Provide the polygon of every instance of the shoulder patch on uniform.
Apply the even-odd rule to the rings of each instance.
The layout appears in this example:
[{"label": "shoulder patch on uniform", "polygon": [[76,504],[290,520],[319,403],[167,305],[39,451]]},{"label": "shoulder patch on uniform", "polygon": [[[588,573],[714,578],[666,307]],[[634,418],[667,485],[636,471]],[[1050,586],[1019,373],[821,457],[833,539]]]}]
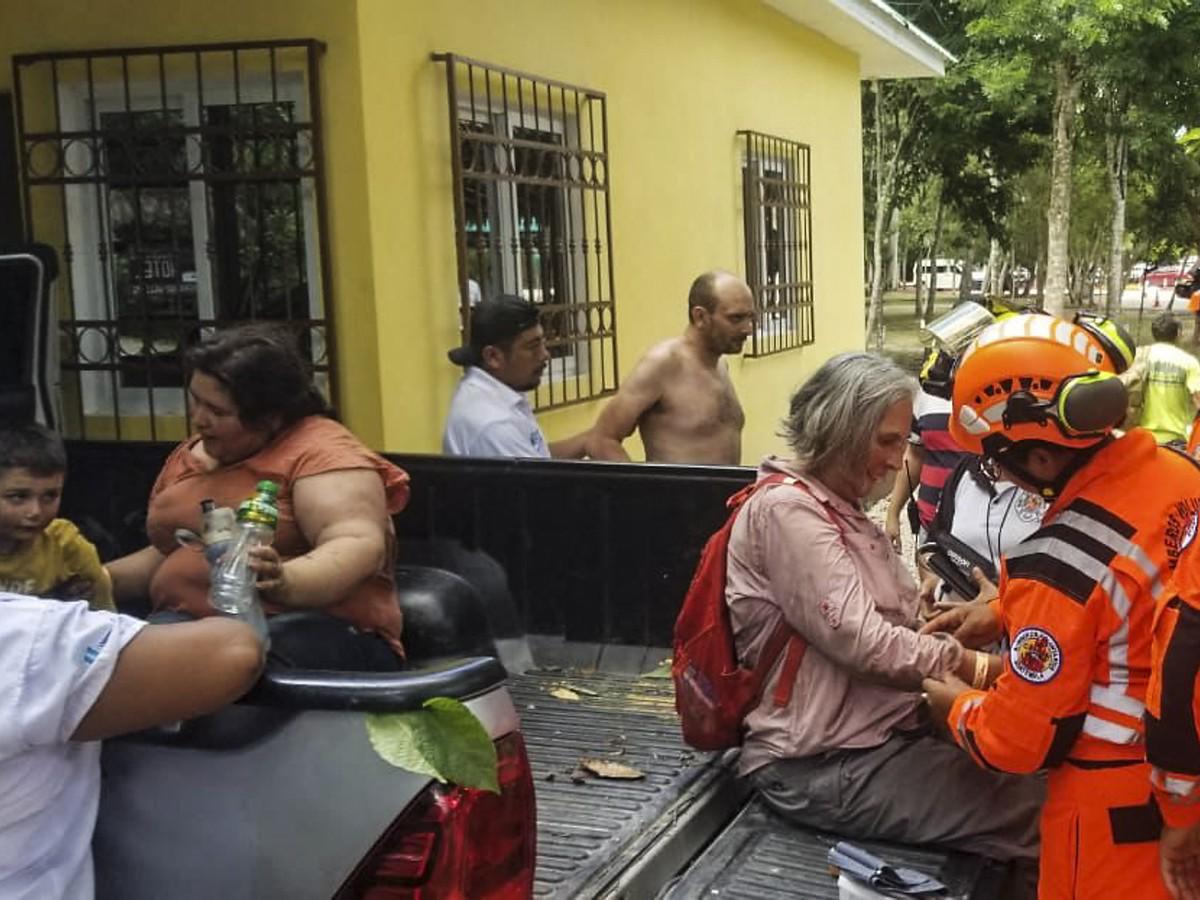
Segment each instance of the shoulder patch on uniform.
[{"label": "shoulder patch on uniform", "polygon": [[1055,639],[1049,632],[1039,628],[1029,627],[1018,632],[1012,642],[1010,650],[1010,661],[1014,672],[1023,679],[1033,684],[1043,684],[1053,679],[1061,668],[1062,658],[1060,647]]},{"label": "shoulder patch on uniform", "polygon": [[1164,542],[1169,568],[1173,571],[1181,553],[1195,540],[1200,523],[1200,497],[1184,497],[1175,502],[1168,510],[1164,531]]}]

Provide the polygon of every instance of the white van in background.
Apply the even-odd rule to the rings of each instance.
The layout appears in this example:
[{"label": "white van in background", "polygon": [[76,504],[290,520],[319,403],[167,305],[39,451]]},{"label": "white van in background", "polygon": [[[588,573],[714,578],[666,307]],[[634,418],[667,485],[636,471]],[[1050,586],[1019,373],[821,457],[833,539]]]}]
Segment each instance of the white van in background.
[{"label": "white van in background", "polygon": [[913,281],[918,282],[924,287],[928,287],[932,279],[935,290],[955,290],[960,287],[963,271],[963,265],[961,260],[939,258],[933,261],[927,258],[921,260],[914,266]]}]

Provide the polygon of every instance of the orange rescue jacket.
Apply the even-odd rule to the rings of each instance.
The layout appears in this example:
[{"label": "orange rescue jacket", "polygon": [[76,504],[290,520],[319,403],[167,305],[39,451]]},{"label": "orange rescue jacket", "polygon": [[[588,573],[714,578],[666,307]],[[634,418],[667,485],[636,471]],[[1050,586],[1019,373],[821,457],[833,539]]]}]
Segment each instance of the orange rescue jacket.
[{"label": "orange rescue jacket", "polygon": [[948,723],[956,740],[983,766],[1023,774],[1055,766],[1069,758],[1088,761],[1141,759],[1144,751],[1143,713],[1150,673],[1152,620],[1155,606],[1200,508],[1200,467],[1184,455],[1156,445],[1150,432],[1136,429],[1099,450],[1073,477],[1046,513],[1040,529],[1007,554],[1002,564],[998,612],[1010,645],[1003,672],[990,691],[967,691],[953,704]]},{"label": "orange rescue jacket", "polygon": [[1165,822],[1177,828],[1200,822],[1200,692],[1197,688],[1200,683],[1200,551],[1194,548],[1198,520],[1194,515],[1184,537],[1188,550],[1182,555],[1167,592],[1158,605],[1155,620],[1152,675],[1147,695],[1146,738],[1147,757],[1152,766],[1152,781]]}]

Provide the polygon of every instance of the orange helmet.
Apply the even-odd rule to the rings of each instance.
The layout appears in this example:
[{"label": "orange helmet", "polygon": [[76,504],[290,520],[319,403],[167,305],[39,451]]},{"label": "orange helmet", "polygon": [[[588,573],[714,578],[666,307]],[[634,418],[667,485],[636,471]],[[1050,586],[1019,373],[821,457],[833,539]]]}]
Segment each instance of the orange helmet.
[{"label": "orange helmet", "polygon": [[1091,330],[1051,316],[1030,314],[1010,317],[986,328],[964,352],[954,374],[950,434],[964,450],[992,457],[1011,444],[1034,439],[1070,448],[1087,448],[1107,436],[1123,419],[1127,404],[1126,388],[1116,376],[1113,359]]}]

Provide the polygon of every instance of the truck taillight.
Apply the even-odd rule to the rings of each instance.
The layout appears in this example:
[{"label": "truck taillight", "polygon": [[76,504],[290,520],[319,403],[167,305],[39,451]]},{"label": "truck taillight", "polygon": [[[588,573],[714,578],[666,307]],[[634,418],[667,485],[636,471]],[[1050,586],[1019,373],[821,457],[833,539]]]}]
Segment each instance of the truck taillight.
[{"label": "truck taillight", "polygon": [[535,861],[535,802],[533,784],[523,740],[518,732],[496,741],[500,794],[451,785],[431,784],[392,825],[337,894],[335,900],[521,900],[531,896]]}]

